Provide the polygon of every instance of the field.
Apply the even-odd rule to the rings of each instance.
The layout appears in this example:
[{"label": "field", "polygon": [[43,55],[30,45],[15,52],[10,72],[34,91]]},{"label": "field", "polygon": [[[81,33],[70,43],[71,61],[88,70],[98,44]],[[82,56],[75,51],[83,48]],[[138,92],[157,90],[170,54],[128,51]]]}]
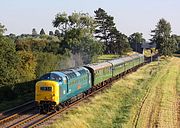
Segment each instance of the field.
[{"label": "field", "polygon": [[55,123],[47,127],[58,128],[122,128],[120,127],[127,128],[133,127],[142,128],[149,127],[174,128],[179,126],[178,112],[180,108],[179,107],[180,83],[180,58],[173,57],[166,60],[160,60],[160,62],[154,62],[143,67],[133,73],[114,83],[112,87],[96,95],[74,107],[74,108],[68,111],[68,113],[61,115]]}]

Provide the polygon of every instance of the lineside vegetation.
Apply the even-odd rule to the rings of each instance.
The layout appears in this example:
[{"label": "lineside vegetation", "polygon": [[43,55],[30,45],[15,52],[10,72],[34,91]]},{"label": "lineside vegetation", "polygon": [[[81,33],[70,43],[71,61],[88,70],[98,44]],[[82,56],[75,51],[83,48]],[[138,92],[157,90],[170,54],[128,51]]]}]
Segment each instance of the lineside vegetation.
[{"label": "lineside vegetation", "polygon": [[[174,90],[172,90],[176,85],[176,80],[173,84],[169,84],[168,81],[171,82],[173,78],[172,76],[176,75],[178,76],[173,79],[177,79],[178,82],[180,77],[175,72],[180,70],[179,68],[175,68],[180,61],[179,57],[167,60],[161,60],[159,65],[158,62],[154,62],[145,66],[141,68],[136,72],[129,75],[115,83],[110,89],[106,90],[102,93],[98,94],[90,99],[88,102],[80,103],[80,105],[73,109],[68,112],[69,113],[62,116],[57,122],[49,127],[57,127],[57,128],[61,127],[66,128],[66,126],[71,128],[82,127],[97,127],[101,128],[108,127],[115,127],[113,128],[123,127],[127,128],[135,126],[135,125],[140,128],[148,126],[153,126],[158,125],[155,123],[162,124],[159,126],[163,126],[163,120],[167,120],[171,118],[169,125],[172,126],[177,126],[175,122],[177,122],[177,110],[173,114],[171,113],[173,108],[172,104],[175,103],[176,95],[172,95]],[[142,106],[143,99],[146,94],[149,93],[147,100],[147,105],[146,102]],[[164,83],[159,84],[160,79],[163,83],[165,79],[165,86],[162,90]],[[152,108],[155,108],[153,115],[147,114],[152,112]],[[171,116],[163,115],[168,111]],[[167,99],[169,97],[174,102],[172,103]],[[162,116],[156,118],[158,114],[162,114]],[[163,75],[168,73],[172,75],[165,76]],[[149,100],[156,102],[151,104]],[[148,124],[148,120],[151,120],[150,124]],[[171,110],[164,111],[169,108]],[[159,107],[159,104],[164,105]],[[150,106],[154,104],[154,107]],[[159,119],[161,120],[159,123]]]}]

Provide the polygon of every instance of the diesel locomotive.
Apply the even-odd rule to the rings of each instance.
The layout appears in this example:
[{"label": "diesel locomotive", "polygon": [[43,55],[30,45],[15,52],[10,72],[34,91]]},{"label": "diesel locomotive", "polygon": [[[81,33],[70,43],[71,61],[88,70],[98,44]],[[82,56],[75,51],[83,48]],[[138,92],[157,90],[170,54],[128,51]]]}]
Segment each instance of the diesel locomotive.
[{"label": "diesel locomotive", "polygon": [[35,102],[41,113],[46,113],[52,110],[58,110],[62,107],[69,104],[86,95],[106,84],[114,79],[116,79],[123,74],[130,71],[131,70],[136,68],[144,63],[144,55],[140,54],[135,54],[133,55],[116,59],[105,62],[93,64],[89,64],[81,67],[69,69],[61,71],[56,71],[50,72],[42,76],[36,84],[35,89]]}]

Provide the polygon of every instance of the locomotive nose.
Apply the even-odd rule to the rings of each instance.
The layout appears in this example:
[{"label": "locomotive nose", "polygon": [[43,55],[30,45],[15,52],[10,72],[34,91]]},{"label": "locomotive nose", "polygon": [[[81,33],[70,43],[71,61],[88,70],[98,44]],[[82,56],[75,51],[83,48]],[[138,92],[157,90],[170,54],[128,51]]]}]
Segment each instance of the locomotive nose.
[{"label": "locomotive nose", "polygon": [[58,94],[56,94],[58,89],[58,82],[52,81],[45,80],[41,81],[38,81],[40,82],[36,83],[36,91],[35,100],[40,103],[42,101],[48,101],[57,103],[58,101]]}]

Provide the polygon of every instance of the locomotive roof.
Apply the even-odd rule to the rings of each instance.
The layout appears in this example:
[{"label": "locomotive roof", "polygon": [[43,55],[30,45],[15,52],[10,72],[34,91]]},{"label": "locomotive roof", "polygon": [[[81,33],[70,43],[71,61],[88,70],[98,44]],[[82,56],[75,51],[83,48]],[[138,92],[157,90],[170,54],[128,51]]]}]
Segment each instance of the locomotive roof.
[{"label": "locomotive roof", "polygon": [[69,78],[73,78],[78,76],[86,74],[86,71],[87,69],[83,67],[77,67],[79,68],[66,69],[68,70],[60,71],[63,73],[69,77]]},{"label": "locomotive roof", "polygon": [[62,76],[66,75],[67,77],[71,79],[71,78],[75,78],[75,77],[83,75],[87,73],[86,71],[87,69],[83,67],[76,67],[78,68],[73,68],[67,69],[60,71],[55,71],[51,73],[55,73],[61,76]]},{"label": "locomotive roof", "polygon": [[129,61],[133,59],[138,58],[141,56],[144,56],[141,54],[134,54],[130,56],[129,56],[116,59],[108,61],[109,62],[113,64],[114,65],[125,63],[127,61]]},{"label": "locomotive roof", "polygon": [[132,59],[139,58],[144,55],[141,54],[135,54],[130,57],[134,58]]},{"label": "locomotive roof", "polygon": [[111,64],[115,65],[119,64],[124,63],[124,60],[122,58],[118,58],[120,59],[115,59],[107,62],[113,63]]},{"label": "locomotive roof", "polygon": [[138,56],[143,57],[145,56],[142,54],[138,54]]},{"label": "locomotive roof", "polygon": [[131,60],[133,59],[129,56],[121,58],[126,62]]},{"label": "locomotive roof", "polygon": [[139,58],[139,54],[134,54],[130,57],[135,58]]},{"label": "locomotive roof", "polygon": [[102,62],[104,63],[100,63],[85,65],[88,67],[92,68],[93,70],[97,70],[107,67],[111,67],[113,65],[108,62]]}]

